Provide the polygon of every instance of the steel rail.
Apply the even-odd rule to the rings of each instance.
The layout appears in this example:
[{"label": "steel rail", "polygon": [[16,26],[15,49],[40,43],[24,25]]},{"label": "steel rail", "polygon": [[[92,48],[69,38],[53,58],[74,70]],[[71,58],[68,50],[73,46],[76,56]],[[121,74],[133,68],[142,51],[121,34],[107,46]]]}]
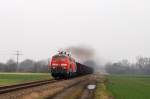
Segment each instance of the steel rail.
[{"label": "steel rail", "polygon": [[57,80],[52,79],[50,80],[43,80],[30,82],[19,84],[14,85],[2,86],[0,88],[0,94],[2,94],[12,92],[18,90],[29,88],[43,85],[56,82]]}]

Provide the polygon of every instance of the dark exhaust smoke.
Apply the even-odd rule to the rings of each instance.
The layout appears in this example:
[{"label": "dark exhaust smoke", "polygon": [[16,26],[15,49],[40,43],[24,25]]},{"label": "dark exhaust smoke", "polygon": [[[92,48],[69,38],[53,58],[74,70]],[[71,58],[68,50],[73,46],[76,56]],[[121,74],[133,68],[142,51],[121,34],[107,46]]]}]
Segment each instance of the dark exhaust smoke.
[{"label": "dark exhaust smoke", "polygon": [[65,49],[69,51],[70,51],[73,56],[78,59],[78,60],[83,62],[93,58],[95,53],[93,48],[91,48],[87,46],[72,46]]},{"label": "dark exhaust smoke", "polygon": [[96,69],[97,65],[95,59],[95,51],[92,47],[91,49],[91,46],[72,46],[65,49],[70,52],[71,52],[72,56],[76,58],[77,61],[83,64],[91,67],[95,69]]}]

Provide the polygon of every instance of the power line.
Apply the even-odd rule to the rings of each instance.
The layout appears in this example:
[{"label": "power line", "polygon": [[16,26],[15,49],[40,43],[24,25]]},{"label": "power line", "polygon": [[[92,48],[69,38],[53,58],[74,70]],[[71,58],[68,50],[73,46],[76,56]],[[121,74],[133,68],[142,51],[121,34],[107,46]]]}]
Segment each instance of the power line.
[{"label": "power line", "polygon": [[16,60],[18,66],[19,63],[19,56],[22,55],[24,55],[20,53],[22,52],[18,50],[14,52],[17,52],[13,55],[16,55]]}]

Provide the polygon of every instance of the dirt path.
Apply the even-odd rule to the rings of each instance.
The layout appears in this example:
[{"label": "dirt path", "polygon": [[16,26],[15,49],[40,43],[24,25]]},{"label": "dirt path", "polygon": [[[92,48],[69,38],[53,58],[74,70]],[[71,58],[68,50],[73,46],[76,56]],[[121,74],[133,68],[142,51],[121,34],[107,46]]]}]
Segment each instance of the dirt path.
[{"label": "dirt path", "polygon": [[81,82],[76,85],[64,90],[64,91],[56,95],[52,98],[47,98],[50,99],[93,99],[94,94],[94,90],[88,90],[87,85],[91,84],[95,84],[95,80],[93,76],[89,77],[89,78],[84,80],[84,81]]},{"label": "dirt path", "polygon": [[[63,91],[63,92],[55,96],[55,97],[52,98],[51,99],[78,99],[80,96],[84,88],[87,85],[88,82],[85,81],[78,83],[78,85],[74,86]],[[49,99],[50,99],[50,98]]]},{"label": "dirt path", "polygon": [[[80,98],[81,99],[94,99],[94,94],[95,90],[96,86],[95,86],[96,84],[96,79],[94,79],[90,81],[84,90]],[[91,89],[88,88],[88,86],[92,86],[93,88]],[[94,85],[95,87],[93,87]]]}]

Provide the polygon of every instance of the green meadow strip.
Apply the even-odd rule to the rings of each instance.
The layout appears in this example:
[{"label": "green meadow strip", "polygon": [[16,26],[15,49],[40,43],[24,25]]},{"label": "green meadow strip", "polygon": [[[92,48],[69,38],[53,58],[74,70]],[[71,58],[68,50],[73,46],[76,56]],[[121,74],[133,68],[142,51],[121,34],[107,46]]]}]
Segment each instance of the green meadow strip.
[{"label": "green meadow strip", "polygon": [[110,75],[109,77],[108,75],[109,83],[107,84],[107,88],[110,92],[111,90],[111,92],[115,98],[116,99],[150,99],[150,76],[146,75]]},{"label": "green meadow strip", "polygon": [[0,73],[0,86],[7,85],[15,84],[27,82],[32,81],[46,79],[51,79],[51,78],[50,74],[46,73],[41,74],[43,73]]}]

